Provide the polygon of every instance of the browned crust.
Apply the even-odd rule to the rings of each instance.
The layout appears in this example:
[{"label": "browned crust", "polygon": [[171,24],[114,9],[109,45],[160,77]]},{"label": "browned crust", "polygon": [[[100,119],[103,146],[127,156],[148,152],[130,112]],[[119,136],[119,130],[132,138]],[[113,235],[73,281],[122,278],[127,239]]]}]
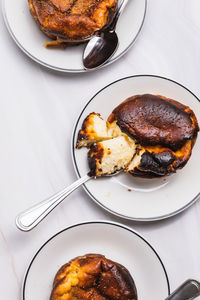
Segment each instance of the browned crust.
[{"label": "browned crust", "polygon": [[[91,146],[89,151],[88,154],[88,162],[90,171],[90,175],[93,176],[97,176],[98,167],[97,162],[101,162],[104,155],[104,148],[100,146],[102,145],[98,143],[97,145],[96,143]],[[100,169],[99,171],[101,171]]]},{"label": "browned crust", "polygon": [[80,148],[80,146],[79,145],[82,140],[88,140],[90,138],[88,134],[88,127],[90,124],[90,118],[92,115],[96,115],[100,117],[102,119],[100,114],[93,112],[91,113],[84,119],[81,129],[79,130],[77,139],[76,148]]},{"label": "browned crust", "polygon": [[72,262],[78,263],[81,269],[84,270],[84,280],[80,280],[78,285],[72,286],[69,299],[74,300],[117,300],[137,300],[137,293],[134,281],[129,272],[124,266],[106,258],[102,255],[98,254],[86,254],[86,255],[75,258],[60,268],[55,277],[53,285],[53,289],[51,295],[50,300],[59,300],[60,298],[56,291],[59,286],[65,279],[65,271],[67,267],[69,267]]},{"label": "browned crust", "polygon": [[[110,24],[115,14],[118,0],[114,0],[114,5],[106,10],[105,21],[100,22],[103,24],[98,24],[97,15],[97,11],[101,12],[101,9],[103,12],[103,3],[106,5],[109,0],[83,0],[80,2],[80,0],[72,0],[67,2],[66,0],[28,0],[31,13],[38,24],[41,30],[48,36],[53,39],[59,39],[58,45],[62,43],[78,43],[83,42],[89,39],[104,27]],[[78,1],[79,1],[81,5],[77,5]],[[87,1],[88,3],[88,8],[87,5]]]},{"label": "browned crust", "polygon": [[[174,162],[175,158],[173,154],[169,151],[165,151],[157,154],[158,153],[151,153],[147,151],[142,155],[140,163],[137,169],[137,171],[139,171],[145,173],[149,173],[153,175],[160,176],[168,175],[174,171],[172,167],[172,163]],[[135,169],[134,173],[136,171]]]},{"label": "browned crust", "polygon": [[108,120],[110,123],[117,119],[117,124],[120,128],[120,129],[131,137],[137,140],[137,142],[144,146],[151,146],[158,145],[166,147],[174,151],[178,150],[184,145],[186,141],[195,139],[199,130],[197,120],[193,111],[188,107],[174,100],[159,96],[148,94],[137,95],[127,99],[117,107],[113,111]]},{"label": "browned crust", "polygon": [[184,167],[188,161],[191,155],[194,142],[194,140],[190,141],[187,141],[183,147],[177,151],[173,151],[169,149],[157,146],[158,147],[143,147],[147,150],[142,154],[141,159],[139,165],[134,168],[134,169],[129,171],[130,174],[134,176],[148,178],[167,176],[171,174]]}]

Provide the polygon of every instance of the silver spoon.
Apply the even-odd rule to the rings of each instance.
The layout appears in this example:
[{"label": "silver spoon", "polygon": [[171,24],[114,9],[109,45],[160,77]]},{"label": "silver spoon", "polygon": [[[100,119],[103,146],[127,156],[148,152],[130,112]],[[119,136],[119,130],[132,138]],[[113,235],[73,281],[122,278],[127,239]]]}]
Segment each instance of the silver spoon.
[{"label": "silver spoon", "polygon": [[169,296],[164,300],[192,300],[199,296],[200,294],[200,284],[198,281],[191,279],[190,279],[186,281],[178,288]]},{"label": "silver spoon", "polygon": [[[25,231],[29,231],[32,229],[42,221],[50,212],[68,196],[75,190],[80,186],[88,181],[93,178],[95,178],[88,173],[88,174],[82,177],[61,191],[50,197],[35,205],[19,214],[16,218],[16,225],[20,230]],[[103,175],[106,177],[111,177],[116,175],[120,173],[122,170],[119,171],[109,175]]]},{"label": "silver spoon", "polygon": [[122,0],[119,6],[116,14],[110,26],[106,28],[102,31],[96,36],[91,39],[88,43],[84,51],[83,56],[83,64],[86,69],[91,69],[96,68],[103,64],[113,55],[117,48],[118,44],[118,37],[115,31],[116,25],[119,17],[129,0]]}]

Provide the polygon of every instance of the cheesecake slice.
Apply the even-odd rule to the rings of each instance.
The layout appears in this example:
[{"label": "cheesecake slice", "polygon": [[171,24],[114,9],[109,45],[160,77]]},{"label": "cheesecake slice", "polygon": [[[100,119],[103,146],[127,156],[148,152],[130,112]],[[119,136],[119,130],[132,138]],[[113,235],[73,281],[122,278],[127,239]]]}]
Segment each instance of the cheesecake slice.
[{"label": "cheesecake slice", "polygon": [[136,151],[136,145],[133,139],[131,139],[127,136],[123,135],[106,141],[99,142],[92,145],[88,154],[88,161],[90,170],[92,176],[96,176],[98,177],[104,175],[109,175],[114,173],[122,169],[125,169],[131,161]]},{"label": "cheesecake slice", "polygon": [[104,121],[100,115],[101,114],[95,113],[93,112],[88,115],[84,121],[82,125],[82,127],[78,134],[77,144],[76,147],[79,148],[86,147],[90,147],[90,145],[97,142],[106,140],[111,139],[113,138],[111,130],[108,130],[107,126],[106,121]]}]

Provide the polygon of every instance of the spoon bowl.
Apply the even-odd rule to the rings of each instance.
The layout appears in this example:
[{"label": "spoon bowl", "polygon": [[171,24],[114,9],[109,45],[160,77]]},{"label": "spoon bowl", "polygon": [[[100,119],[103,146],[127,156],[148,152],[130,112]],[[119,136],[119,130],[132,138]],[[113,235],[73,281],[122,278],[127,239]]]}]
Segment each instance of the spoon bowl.
[{"label": "spoon bowl", "polygon": [[107,31],[102,32],[101,35],[96,36],[90,40],[85,50],[83,55],[83,59],[84,67],[88,69],[92,69],[97,67],[107,62],[108,59],[114,54],[117,49],[118,45],[118,37],[115,31]]},{"label": "spoon bowl", "polygon": [[128,2],[128,0],[122,0],[119,6],[115,16],[110,26],[101,31],[98,35],[94,36],[88,43],[84,51],[83,56],[83,64],[86,69],[92,69],[97,68],[107,62],[110,57],[114,54],[117,49],[118,45],[119,42],[118,37],[115,31],[116,25],[120,15]]}]

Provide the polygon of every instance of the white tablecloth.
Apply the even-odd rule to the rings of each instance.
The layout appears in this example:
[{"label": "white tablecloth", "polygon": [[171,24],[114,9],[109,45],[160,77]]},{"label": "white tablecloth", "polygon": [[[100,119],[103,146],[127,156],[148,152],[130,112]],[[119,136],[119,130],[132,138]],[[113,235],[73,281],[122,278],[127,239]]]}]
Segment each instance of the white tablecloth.
[{"label": "white tablecloth", "polygon": [[[137,74],[152,74],[164,76],[180,82],[200,97],[200,0],[149,0],[145,23],[140,35],[132,49],[123,57],[113,64],[96,72],[78,75],[69,75],[51,71],[40,66],[32,61],[19,50],[8,33],[1,14],[0,20],[1,52],[0,68],[1,80],[0,109],[0,212],[0,260],[1,278],[0,283],[1,299],[21,299],[20,292],[24,273],[31,259],[40,246],[52,235],[71,224],[84,221],[98,219],[105,219],[121,222],[140,232],[156,249],[164,263],[169,276],[170,284],[172,290],[184,280],[192,277],[200,280],[200,205],[199,201],[184,212],[167,220],[143,224],[124,220],[111,215],[95,204],[86,194],[82,188],[73,193],[65,202],[54,210],[39,226],[29,233],[20,232],[15,226],[15,216],[20,212],[35,203],[51,195],[73,182],[76,178],[71,159],[70,146],[73,125],[81,109],[91,96],[104,86],[113,81],[122,77]],[[188,177],[188,189],[190,185]]]}]

